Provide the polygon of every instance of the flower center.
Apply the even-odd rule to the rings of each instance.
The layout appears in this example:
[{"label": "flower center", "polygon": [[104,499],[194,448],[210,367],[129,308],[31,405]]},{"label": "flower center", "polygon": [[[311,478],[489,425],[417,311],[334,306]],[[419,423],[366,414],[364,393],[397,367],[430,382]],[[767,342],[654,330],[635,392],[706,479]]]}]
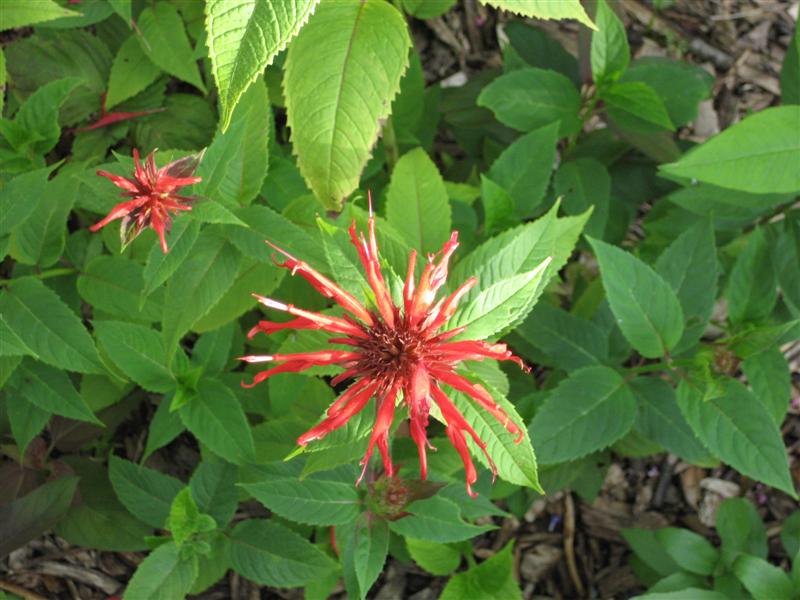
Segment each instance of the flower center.
[{"label": "flower center", "polygon": [[369,330],[370,336],[362,342],[363,366],[377,374],[383,374],[405,370],[423,359],[424,349],[424,344],[418,333],[414,330],[409,330],[400,322],[396,328],[389,327],[384,323],[379,321]]}]

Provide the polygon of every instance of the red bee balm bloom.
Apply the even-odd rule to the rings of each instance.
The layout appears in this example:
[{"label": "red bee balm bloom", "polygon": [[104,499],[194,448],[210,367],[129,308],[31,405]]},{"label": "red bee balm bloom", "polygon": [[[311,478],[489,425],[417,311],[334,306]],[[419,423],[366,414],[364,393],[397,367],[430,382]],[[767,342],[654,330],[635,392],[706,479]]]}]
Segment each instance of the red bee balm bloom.
[{"label": "red bee balm bloom", "polygon": [[484,443],[449,398],[443,386],[462,392],[497,419],[520,442],[525,434],[481,385],[473,383],[455,372],[462,360],[511,360],[525,368],[521,360],[513,355],[504,344],[492,344],[482,341],[452,341],[465,327],[440,331],[453,315],[459,301],[478,281],[472,277],[451,294],[436,301],[437,292],[446,282],[449,261],[458,246],[456,231],[438,255],[430,255],[419,282],[414,281],[416,251],[411,252],[401,307],[395,306],[381,272],[375,233],[375,218],[369,215],[369,240],[357,234],[354,221],[349,230],[375,297],[377,312],[369,310],[354,297],[305,263],[274,245],[269,244],[287,258],[279,265],[304,278],[321,294],[335,301],[350,314],[340,317],[311,312],[256,295],[262,305],[294,315],[294,320],[281,323],[261,320],[249,333],[250,338],[260,331],[268,334],[283,329],[321,329],[338,335],[329,342],[345,345],[348,349],[281,355],[246,356],[240,359],[252,363],[279,363],[274,367],[257,373],[250,387],[278,373],[302,371],[316,365],[340,364],[345,370],[332,381],[334,385],[351,377],[356,380],[328,409],[324,420],[297,439],[302,447],[342,426],[365,407],[372,398],[376,399],[377,415],[366,453],[361,463],[365,470],[375,445],[379,448],[387,477],[392,477],[395,472],[388,449],[388,435],[393,420],[399,391],[408,410],[410,435],[418,447],[422,480],[427,476],[426,447],[430,447],[426,434],[431,401],[437,405],[446,424],[447,435],[463,460],[468,492],[474,496],[471,487],[478,477],[466,443],[467,434],[481,449],[496,476],[496,469]]},{"label": "red bee balm bloom", "polygon": [[124,247],[139,235],[143,229],[149,226],[158,234],[162,250],[166,254],[168,250],[164,232],[169,230],[173,213],[191,210],[191,206],[185,205],[195,199],[174,193],[180,188],[200,182],[202,178],[193,176],[203,153],[194,154],[172,162],[156,170],[154,158],[155,150],[146,157],[144,168],[140,163],[138,150],[134,149],[133,154],[135,169],[133,179],[115,175],[105,171],[97,171],[97,175],[108,178],[117,186],[125,190],[121,195],[130,199],[116,205],[106,217],[89,229],[94,232],[116,219],[122,218],[120,233]]}]

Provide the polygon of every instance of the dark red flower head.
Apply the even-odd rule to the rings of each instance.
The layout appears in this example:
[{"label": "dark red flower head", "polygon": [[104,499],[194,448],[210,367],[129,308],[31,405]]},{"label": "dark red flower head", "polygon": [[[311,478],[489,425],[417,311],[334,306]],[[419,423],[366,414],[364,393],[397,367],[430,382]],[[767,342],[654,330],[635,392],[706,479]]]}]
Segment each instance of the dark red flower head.
[{"label": "dark red flower head", "polygon": [[169,252],[164,233],[169,230],[173,213],[192,210],[187,204],[195,199],[175,193],[179,188],[200,182],[202,178],[193,176],[203,153],[194,154],[172,162],[158,169],[155,164],[153,151],[146,158],[144,168],[140,163],[138,150],[134,149],[133,154],[135,167],[133,179],[120,176],[99,170],[96,174],[107,178],[125,191],[120,195],[131,199],[117,204],[106,217],[89,229],[94,232],[116,219],[122,218],[121,233],[123,247],[132,241],[149,225],[159,236],[161,247],[164,253]]},{"label": "dark red flower head", "polygon": [[260,321],[249,333],[249,338],[260,332],[269,334],[282,329],[317,329],[337,334],[329,342],[349,347],[296,354],[247,356],[240,359],[252,363],[276,363],[274,367],[257,373],[251,387],[278,373],[302,371],[316,365],[340,364],[345,370],[332,380],[334,385],[351,378],[356,381],[328,408],[325,420],[298,438],[297,443],[304,446],[343,426],[375,397],[377,414],[366,454],[361,462],[365,469],[376,445],[381,454],[386,475],[391,478],[395,472],[388,449],[388,437],[400,392],[408,412],[410,434],[418,448],[422,479],[427,477],[426,447],[430,447],[426,434],[431,403],[436,403],[446,425],[446,433],[465,464],[467,491],[473,496],[471,486],[478,477],[467,446],[466,435],[483,451],[495,476],[496,469],[484,443],[447,395],[446,388],[462,392],[497,419],[520,442],[525,434],[481,385],[473,383],[455,371],[462,360],[511,360],[525,368],[521,360],[513,355],[504,344],[492,344],[482,341],[453,341],[465,328],[445,329],[459,301],[478,281],[472,277],[451,294],[436,300],[437,293],[446,281],[449,261],[458,246],[456,231],[438,255],[430,255],[418,283],[414,282],[416,251],[411,251],[401,307],[395,306],[381,272],[375,233],[375,219],[370,213],[368,239],[356,232],[355,221],[350,228],[350,237],[357,250],[375,299],[377,311],[369,310],[350,294],[305,263],[274,245],[269,244],[287,258],[280,265],[305,278],[319,293],[335,301],[350,314],[340,317],[311,312],[256,295],[259,301],[269,308],[289,313],[296,318],[287,322]]}]

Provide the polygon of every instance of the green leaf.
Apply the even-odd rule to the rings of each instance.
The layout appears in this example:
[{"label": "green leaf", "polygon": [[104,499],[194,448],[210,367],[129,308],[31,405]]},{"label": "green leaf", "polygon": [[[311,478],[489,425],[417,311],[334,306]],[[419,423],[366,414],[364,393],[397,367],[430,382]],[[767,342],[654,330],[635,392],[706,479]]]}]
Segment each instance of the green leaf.
[{"label": "green leaf", "polygon": [[562,0],[558,2],[553,2],[549,0],[482,0],[484,4],[532,18],[541,19],[575,19],[592,29],[597,29],[588,16],[578,0]]},{"label": "green leaf", "polygon": [[677,296],[683,312],[685,329],[677,348],[689,348],[702,336],[712,312],[717,295],[717,264],[715,240],[711,219],[704,219],[685,231],[670,244],[659,257],[655,266],[656,272],[666,280]]},{"label": "green leaf", "polygon": [[96,424],[103,426],[102,422],[98,419],[74,387],[68,376],[65,372],[36,361],[26,360],[18,367],[17,374],[20,378],[18,388],[27,401],[43,410],[69,418]]},{"label": "green leaf", "polygon": [[637,528],[624,528],[619,532],[634,552],[637,558],[641,560],[644,565],[655,572],[658,576],[663,577],[679,572],[681,568],[657,540],[655,531]]},{"label": "green leaf", "polygon": [[547,364],[568,370],[574,370],[582,367],[598,365],[608,360],[608,340],[606,334],[594,323],[573,315],[546,302],[539,302],[528,317],[515,331],[528,342],[545,353],[550,360]]},{"label": "green leaf", "polygon": [[677,297],[668,283],[649,266],[628,252],[599,240],[588,238],[598,260],[602,277],[603,286],[606,291],[611,309],[625,337],[638,352],[649,359],[662,356],[677,344],[683,333],[683,313]]},{"label": "green leaf", "polygon": [[258,584],[279,587],[296,587],[305,585],[319,578],[323,577],[336,568],[336,563],[304,538],[274,521],[260,519],[240,521],[231,533],[231,559],[233,568],[243,576]]},{"label": "green leaf", "polygon": [[638,414],[635,427],[640,433],[691,464],[712,466],[718,462],[703,446],[685,420],[678,407],[674,388],[662,379],[654,377],[637,377],[629,383],[638,401]]},{"label": "green leaf", "polygon": [[785,56],[781,71],[780,81],[781,87],[781,100],[782,104],[800,104],[800,28],[796,27]]},{"label": "green leaf", "polygon": [[265,474],[264,481],[241,485],[244,489],[275,514],[293,521],[315,525],[341,525],[353,522],[361,512],[361,504],[357,490],[353,484],[354,476],[351,468],[346,468],[314,474],[300,479],[302,465],[298,463],[288,463],[269,468],[269,475]]},{"label": "green leaf", "polygon": [[462,519],[458,506],[452,501],[440,496],[435,496],[427,499],[414,501],[406,508],[410,515],[398,520],[390,522],[389,526],[392,531],[403,536],[430,541],[444,543],[461,541],[472,538],[495,528],[494,526],[480,525],[475,525],[468,523]]},{"label": "green leaf", "polygon": [[202,367],[205,374],[214,375],[224,372],[231,361],[230,356],[234,337],[238,329],[238,325],[232,323],[201,335],[198,339],[192,349],[192,361]]},{"label": "green leaf", "polygon": [[61,6],[52,0],[38,0],[35,5],[28,0],[6,0],[0,15],[0,31],[19,28],[64,17],[76,16],[78,13]]},{"label": "green leaf", "polygon": [[164,343],[169,360],[180,339],[188,330],[218,302],[235,279],[238,259],[236,251],[222,238],[204,233],[198,241],[192,254],[182,264],[169,280],[165,296],[163,323]]},{"label": "green leaf", "polygon": [[167,396],[161,400],[149,425],[146,445],[142,461],[146,460],[154,451],[167,445],[186,429],[185,428],[177,412],[170,410],[172,396]]},{"label": "green leaf", "polygon": [[498,77],[483,89],[478,97],[477,104],[491,110],[500,122],[520,131],[531,131],[559,121],[559,137],[565,137],[579,131],[581,127],[579,113],[581,106],[581,97],[573,82],[565,76],[555,71],[536,68],[522,68]]},{"label": "green leaf", "polygon": [[37,359],[36,353],[31,350],[25,343],[8,325],[4,316],[0,313],[0,356],[32,356]]},{"label": "green leaf", "polygon": [[0,556],[5,556],[36,538],[55,525],[67,512],[73,499],[78,479],[77,477],[61,477],[37,487],[26,495],[11,502],[0,505]]},{"label": "green leaf", "polygon": [[171,75],[196,87],[206,95],[207,92],[196,63],[193,50],[187,37],[183,22],[175,6],[168,2],[160,2],[144,9],[137,18],[138,27],[141,32],[140,44],[143,51],[153,64]]},{"label": "green leaf", "polygon": [[667,527],[655,531],[655,539],[681,568],[692,573],[703,575],[711,575],[714,571],[720,555],[708,540],[696,533],[685,529]]},{"label": "green leaf", "polygon": [[15,122],[27,132],[31,142],[30,147],[31,151],[37,154],[45,154],[54,148],[62,132],[59,123],[59,110],[73,90],[81,84],[81,80],[73,77],[69,77],[50,82],[38,89],[26,99],[15,115]]},{"label": "green leaf", "polygon": [[145,54],[139,41],[138,33],[132,33],[121,45],[115,56],[111,67],[106,98],[106,108],[110,109],[123,101],[133,97],[144,90],[157,80],[162,71]]},{"label": "green leaf", "polygon": [[742,369],[755,395],[765,406],[775,422],[780,427],[786,415],[792,397],[791,384],[791,373],[786,357],[778,347],[773,347],[749,357],[742,362]]},{"label": "green leaf", "polygon": [[444,243],[449,239],[451,226],[451,211],[444,183],[437,167],[422,148],[417,148],[402,156],[393,169],[387,192],[386,214],[389,224],[402,234],[409,246],[417,250],[422,256],[439,251]]},{"label": "green leaf", "polygon": [[593,366],[574,371],[553,390],[537,413],[529,428],[538,460],[543,464],[552,464],[576,459],[611,445],[630,430],[636,416],[636,401],[629,387],[617,372],[607,367]]},{"label": "green leaf", "polygon": [[108,2],[112,8],[126,23],[130,24],[132,20],[132,0],[108,0]]},{"label": "green leaf", "polygon": [[663,130],[674,131],[675,128],[671,122],[667,111],[661,99],[655,91],[646,84],[641,82],[618,82],[602,94],[609,116],[620,126],[626,130],[643,133],[656,133]]},{"label": "green leaf", "polygon": [[766,559],[768,554],[767,533],[760,516],[752,503],[743,498],[729,498],[720,505],[717,512],[715,525],[721,540],[721,553],[727,567],[731,568],[737,556],[742,553]]},{"label": "green leaf", "polygon": [[597,85],[617,80],[626,70],[630,61],[630,52],[625,27],[613,10],[605,0],[598,0],[596,17],[597,29],[592,35],[590,59],[593,78]]},{"label": "green leaf", "polygon": [[198,222],[190,219],[179,219],[174,225],[169,237],[169,252],[165,255],[158,244],[153,244],[143,271],[144,285],[142,289],[142,298],[145,298],[169,278],[188,257],[200,233],[200,227]]},{"label": "green leaf", "polygon": [[[559,43],[541,29],[522,20],[514,20],[505,24],[504,30],[514,51],[530,66],[545,69],[550,69],[561,73],[566,76],[576,85],[580,84],[577,60]],[[505,66],[508,70],[508,60]]]},{"label": "green leaf", "polygon": [[749,116],[689,152],[676,162],[660,166],[661,171],[671,176],[694,179],[732,189],[761,194],[770,193],[791,193],[800,191],[800,171],[794,167],[800,162],[800,140],[795,134],[800,115],[800,105],[769,108]]},{"label": "green leaf", "polygon": [[484,339],[500,333],[525,318],[544,289],[548,267],[552,261],[552,257],[547,257],[531,271],[519,274],[497,282],[482,291],[473,299],[459,307],[448,323],[448,328],[466,327],[468,329],[460,337],[464,339]]},{"label": "green leaf", "polygon": [[448,545],[411,538],[405,538],[406,546],[410,555],[417,564],[426,571],[437,576],[447,576],[457,569],[461,562],[461,553],[456,549]]},{"label": "green leaf", "polygon": [[177,545],[171,541],[161,545],[154,550],[139,564],[124,593],[123,600],[184,600],[198,575],[198,566],[196,557],[187,560],[183,559]]},{"label": "green leaf", "polygon": [[[293,148],[298,158],[298,165],[309,186],[326,209],[340,211],[345,198],[357,187],[360,174],[367,162],[379,131],[379,121],[388,115],[392,99],[399,89],[400,79],[408,63],[408,53],[411,43],[406,25],[401,14],[390,4],[377,0],[358,1],[349,0],[322,4],[289,49],[285,65],[284,85],[288,123],[292,133]],[[319,60],[321,50],[325,56],[324,62]],[[307,76],[313,70],[315,77]]]},{"label": "green leaf", "polygon": [[683,380],[678,389],[678,404],[682,413],[697,436],[715,455],[745,475],[784,491],[792,497],[796,497],[780,432],[764,406],[738,381],[727,379],[721,382],[723,396],[703,401],[702,392]]},{"label": "green leaf", "polygon": [[207,40],[214,78],[217,85],[221,107],[220,127],[224,132],[230,124],[234,109],[244,93],[297,33],[313,12],[319,0],[294,0],[279,3],[257,2],[250,0],[210,0],[205,6]]},{"label": "green leaf", "polygon": [[440,600],[459,600],[463,598],[480,598],[484,600],[521,600],[523,596],[518,583],[514,576],[514,565],[513,542],[510,542],[500,551],[479,565],[471,568],[465,572],[454,575],[448,582],[440,596]]},{"label": "green leaf", "polygon": [[35,403],[27,399],[25,392],[14,398],[6,400],[6,410],[11,431],[20,456],[25,456],[26,448],[32,439],[42,432],[52,413],[48,410],[41,408]]},{"label": "green leaf", "polygon": [[210,460],[206,458],[199,463],[190,480],[191,493],[201,511],[212,516],[220,529],[224,527],[233,517],[238,506],[238,491],[235,485],[238,478],[238,469],[232,464],[219,460]]},{"label": "green leaf", "polygon": [[482,174],[481,179],[481,197],[484,213],[484,235],[490,236],[516,225],[519,221],[514,215],[514,203],[512,198],[506,190]]},{"label": "green leaf", "polygon": [[180,547],[196,533],[206,533],[216,528],[216,523],[209,515],[201,514],[195,501],[192,496],[191,489],[187,486],[177,494],[173,500],[166,525],[166,529],[170,532],[176,545]]},{"label": "green leaf", "polygon": [[590,158],[581,158],[561,164],[553,180],[553,187],[556,195],[561,197],[562,205],[566,214],[571,215],[581,214],[592,207],[592,212],[585,228],[585,233],[594,237],[603,238],[609,216],[609,206],[611,191],[611,178],[605,166],[598,161]]},{"label": "green leaf", "polygon": [[515,215],[520,218],[527,218],[539,207],[545,196],[555,161],[556,144],[558,139],[557,124],[550,124],[523,135],[507,147],[493,163],[488,173],[489,179],[507,191],[514,203]]},{"label": "green leaf", "polygon": [[267,89],[263,81],[256,81],[243,93],[230,117],[230,128],[223,132],[218,132],[205,154],[196,174],[204,180],[195,188],[201,194],[231,208],[249,204],[259,193],[268,170],[269,162],[268,146],[272,117]]},{"label": "green leaf", "polygon": [[640,82],[646,84],[655,91],[666,109],[670,123],[678,127],[693,121],[697,116],[699,103],[709,97],[715,78],[703,68],[687,62],[658,57],[643,57],[633,62],[621,78],[621,82]]},{"label": "green leaf", "polygon": [[129,512],[142,521],[156,528],[163,528],[169,515],[171,505],[174,498],[184,486],[180,481],[172,477],[117,457],[112,455],[109,460],[109,478],[114,491],[121,502]]},{"label": "green leaf", "polygon": [[[189,151],[207,146],[211,141],[216,123],[216,118],[207,100],[197,95],[182,93],[173,93],[166,96],[163,100],[159,98],[149,101],[148,104],[155,103],[162,104],[165,110],[132,120],[132,133],[135,144],[143,155],[160,147]],[[155,88],[154,94],[163,94],[164,79],[161,79],[162,84],[156,83],[147,90]]]},{"label": "green leaf", "polygon": [[100,255],[89,261],[79,276],[77,282],[77,289],[83,299],[95,308],[115,317],[150,323],[161,320],[163,294],[153,294],[140,305],[139,297],[141,290],[144,286],[143,269],[140,264],[121,256]]},{"label": "green leaf", "polygon": [[795,510],[789,517],[784,520],[780,534],[781,543],[789,556],[796,557],[800,549],[800,510]]},{"label": "green leaf", "polygon": [[755,600],[790,600],[796,597],[796,590],[788,574],[778,567],[770,564],[762,558],[746,555],[740,555],[733,565],[733,572],[753,596]]},{"label": "green leaf", "polygon": [[94,321],[94,327],[101,346],[118,368],[135,383],[151,392],[168,392],[176,387],[176,383],[167,366],[167,361],[160,335],[154,329],[138,324],[116,321]]},{"label": "green leaf", "polygon": [[0,294],[0,312],[6,316],[10,328],[42,361],[59,368],[77,372],[103,374],[107,371],[101,365],[93,341],[79,319],[61,299],[58,295],[40,281],[32,278],[16,279],[7,292]]},{"label": "green leaf", "polygon": [[693,600],[730,600],[728,596],[721,592],[695,587],[683,587],[680,590],[667,592],[655,592],[647,593],[637,597],[637,600],[685,600],[690,597]]},{"label": "green leaf", "polygon": [[254,444],[251,431],[245,415],[236,397],[228,387],[218,380],[204,377],[198,384],[196,393],[187,404],[180,409],[180,417],[188,429],[213,452],[236,465],[254,458]]},{"label": "green leaf", "polygon": [[777,300],[777,282],[772,264],[770,248],[763,229],[757,227],[750,235],[744,250],[737,259],[729,276],[725,290],[725,296],[728,301],[728,316],[731,322],[735,324],[765,320],[771,313]]},{"label": "green leaf", "polygon": [[386,521],[379,519],[374,519],[365,513],[353,518],[348,524],[343,524],[336,528],[337,540],[340,548],[344,582],[349,597],[363,600],[383,570],[389,548],[390,532]]},{"label": "green leaf", "polygon": [[46,188],[48,184],[48,176],[54,167],[48,167],[24,173],[15,177],[3,187],[3,192],[0,196],[0,236],[12,231],[27,220],[36,209],[44,197]]}]

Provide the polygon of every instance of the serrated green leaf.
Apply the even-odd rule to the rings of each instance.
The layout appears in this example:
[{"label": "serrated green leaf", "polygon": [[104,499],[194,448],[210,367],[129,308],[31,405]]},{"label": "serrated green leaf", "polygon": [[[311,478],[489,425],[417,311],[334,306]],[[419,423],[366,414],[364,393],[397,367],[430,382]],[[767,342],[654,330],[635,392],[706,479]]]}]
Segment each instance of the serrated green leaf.
[{"label": "serrated green leaf", "polygon": [[[211,143],[216,123],[216,118],[207,100],[193,94],[173,93],[166,96],[163,101],[158,100],[159,104],[163,103],[164,110],[132,120],[132,134],[135,145],[143,155],[159,148],[168,148],[189,151],[205,147]],[[163,94],[164,79],[147,89],[156,88],[156,94]],[[118,107],[123,108],[124,103]]]},{"label": "serrated green leaf", "polygon": [[670,244],[659,257],[655,266],[656,272],[666,280],[675,293],[681,305],[684,317],[685,329],[677,348],[688,349],[698,340],[705,330],[717,296],[717,279],[718,273],[714,232],[711,220],[702,220],[685,231]]},{"label": "serrated green leaf", "polygon": [[34,5],[28,0],[7,0],[4,4],[3,9],[0,13],[0,31],[18,28],[56,19],[63,17],[75,16],[79,14],[61,6],[52,0],[40,0]]},{"label": "serrated green leaf", "polygon": [[15,177],[3,187],[3,192],[0,196],[0,235],[4,235],[24,223],[37,208],[43,199],[48,182],[48,176],[54,167],[38,169],[21,174]]},{"label": "serrated green leaf", "polygon": [[11,431],[20,456],[25,456],[26,448],[32,439],[41,433],[53,413],[41,407],[27,399],[26,394],[22,393],[12,399],[6,399],[6,410]]},{"label": "serrated green leaf", "polygon": [[38,89],[26,99],[15,115],[15,122],[27,132],[30,140],[30,150],[37,154],[45,154],[54,148],[62,132],[59,123],[59,109],[75,88],[83,83],[79,78],[69,77],[50,82]]},{"label": "serrated green leaf", "polygon": [[764,406],[738,381],[727,379],[721,383],[723,396],[703,401],[702,392],[683,380],[678,389],[678,404],[683,415],[699,439],[719,458],[747,476],[782,490],[791,496],[796,497],[780,432]]},{"label": "serrated green leaf", "polygon": [[138,465],[112,455],[109,460],[109,478],[115,493],[120,501],[130,513],[142,521],[156,528],[163,528],[169,515],[170,508],[174,498],[184,486],[179,480],[149,468]]},{"label": "serrated green leaf", "polygon": [[79,319],[61,299],[58,295],[40,281],[32,278],[16,279],[7,292],[0,294],[0,312],[6,316],[8,325],[17,336],[44,362],[62,369],[87,373],[105,374],[106,370],[101,364],[91,337]]},{"label": "serrated green leaf", "polygon": [[717,511],[715,526],[721,541],[721,553],[727,567],[730,568],[738,555],[742,553],[766,559],[768,554],[767,533],[761,518],[756,509],[751,502],[743,498],[730,498],[721,503]]},{"label": "serrated green leaf", "polygon": [[461,553],[456,549],[448,545],[411,538],[406,538],[405,541],[409,553],[415,562],[426,571],[434,575],[441,576],[448,576],[458,567],[461,562]]},{"label": "serrated green leaf", "polygon": [[353,522],[361,512],[361,504],[358,493],[353,483],[355,476],[352,467],[314,474],[300,480],[302,466],[297,462],[280,464],[270,468],[269,473],[262,482],[243,484],[243,488],[265,506],[279,516],[298,522],[316,525],[341,525]]},{"label": "serrated green leaf", "polygon": [[564,47],[541,29],[522,20],[514,20],[505,24],[504,30],[514,51],[529,65],[536,68],[549,69],[559,72],[566,76],[577,85],[580,83],[577,61],[573,55],[566,51]]},{"label": "serrated green leaf", "polygon": [[503,549],[479,565],[471,568],[465,572],[456,574],[449,580],[442,593],[439,600],[459,600],[463,598],[479,598],[487,600],[521,600],[523,596],[519,585],[514,576],[514,565],[513,542],[509,542]]},{"label": "serrated green leaf", "polygon": [[82,298],[96,309],[113,316],[143,322],[154,322],[161,320],[162,312],[163,293],[150,295],[140,306],[139,296],[144,283],[141,264],[120,256],[100,255],[91,260],[80,274],[77,281],[77,289]]},{"label": "serrated green leaf", "polygon": [[230,208],[249,204],[258,195],[269,166],[268,146],[272,118],[267,88],[261,80],[251,85],[242,96],[231,116],[230,128],[224,132],[218,132],[205,154],[196,174],[204,179],[197,187],[198,192]]},{"label": "serrated green leaf", "polygon": [[319,0],[292,0],[288,2],[274,3],[255,0],[210,0],[205,7],[207,39],[214,78],[217,84],[221,107],[221,128],[224,132],[229,126],[235,107],[244,93],[303,26],[313,12]]},{"label": "serrated green leaf", "polygon": [[149,424],[148,429],[147,441],[143,455],[143,461],[147,459],[152,453],[168,444],[184,431],[185,427],[176,411],[171,411],[170,407],[172,396],[167,394],[160,402]]},{"label": "serrated green leaf", "polygon": [[126,23],[131,24],[132,18],[132,0],[107,0],[113,9]]},{"label": "serrated green leaf", "polygon": [[675,128],[670,119],[666,107],[656,91],[643,82],[617,82],[602,93],[608,114],[622,129],[643,133],[653,133],[665,130],[673,132]]},{"label": "serrated green leaf", "polygon": [[698,465],[712,465],[717,463],[716,459],[710,454],[697,438],[683,417],[678,407],[674,388],[664,380],[654,377],[637,377],[629,383],[638,401],[638,413],[636,423],[637,430],[664,448],[690,463]]},{"label": "serrated green leaf", "polygon": [[231,559],[233,568],[243,576],[259,584],[280,587],[296,587],[305,585],[316,579],[324,576],[336,568],[336,563],[304,538],[274,521],[261,519],[241,521],[231,532]]},{"label": "serrated green leaf", "polygon": [[617,372],[607,367],[591,366],[573,372],[552,391],[530,425],[530,432],[538,460],[544,464],[552,464],[576,459],[611,445],[630,430],[636,416],[636,401],[629,387]]},{"label": "serrated green leaf", "polygon": [[[800,106],[791,105],[769,108],[751,115],[690,151],[678,161],[660,167],[661,171],[669,175],[682,178],[690,178],[727,188],[760,194],[769,193],[791,193],[800,191],[800,170],[795,168],[800,160],[800,139],[795,135],[800,117]],[[771,132],[768,136],[763,135],[765,131]]]},{"label": "serrated green leaf", "polygon": [[200,231],[199,223],[190,219],[179,219],[173,227],[168,239],[170,250],[165,255],[158,244],[153,244],[143,271],[144,284],[142,290],[142,301],[170,277],[186,259],[190,254],[199,235]]},{"label": "serrated green leaf", "polygon": [[482,174],[481,179],[481,201],[484,212],[484,235],[490,236],[516,225],[518,221],[514,215],[514,201],[506,190]]},{"label": "serrated green leaf", "polygon": [[191,493],[201,511],[212,516],[220,529],[224,527],[233,517],[238,505],[238,491],[235,485],[238,478],[238,469],[232,464],[219,460],[210,460],[206,457],[196,468],[190,480]]},{"label": "serrated green leaf", "polygon": [[393,169],[387,192],[386,213],[389,224],[402,234],[409,246],[417,250],[422,256],[439,251],[450,235],[451,223],[451,210],[443,180],[436,166],[422,148],[416,148],[402,156]]},{"label": "serrated green leaf", "polygon": [[578,0],[562,0],[556,3],[549,0],[482,0],[484,4],[532,18],[541,19],[575,19],[592,29],[597,29],[588,16]]},{"label": "serrated green leaf", "polygon": [[341,549],[341,558],[345,587],[350,597],[363,600],[383,570],[389,548],[390,532],[386,521],[379,519],[371,519],[368,514],[361,514],[358,518],[352,519],[350,523],[336,528],[337,539]]},{"label": "serrated green leaf", "polygon": [[731,322],[735,324],[763,321],[769,316],[777,300],[777,286],[775,271],[772,267],[770,249],[763,229],[757,228],[750,235],[744,250],[737,259],[729,276],[724,293],[728,301],[728,315]]},{"label": "serrated green leaf", "polygon": [[558,130],[559,137],[565,137],[580,131],[581,123],[579,113],[581,106],[580,94],[574,83],[565,76],[555,71],[536,68],[525,68],[512,71],[497,78],[484,88],[478,97],[477,104],[490,109],[501,123],[518,130],[528,132],[559,121]]},{"label": "serrated green leaf", "polygon": [[163,333],[168,359],[177,346],[180,339],[188,330],[218,302],[235,279],[238,259],[237,253],[224,239],[204,233],[195,245],[193,253],[182,264],[169,280],[164,300]]},{"label": "serrated green leaf", "polygon": [[[392,99],[399,89],[399,82],[408,62],[408,53],[411,43],[406,25],[400,13],[390,4],[377,0],[358,1],[344,0],[339,2],[323,3],[289,48],[285,66],[284,84],[288,123],[292,133],[293,148],[298,157],[298,165],[309,186],[327,209],[340,211],[345,198],[355,189],[379,132],[379,121],[388,115]],[[320,52],[324,52],[325,60],[319,61]],[[307,77],[312,70],[315,77]]]},{"label": "serrated green leaf", "polygon": [[792,393],[790,368],[785,355],[775,346],[762,352],[749,357],[742,362],[742,369],[754,394],[765,406],[775,422],[780,427],[785,417],[791,401]]},{"label": "serrated green leaf", "polygon": [[38,358],[35,352],[29,348],[25,342],[11,329],[7,323],[4,315],[0,314],[0,356],[30,356]]},{"label": "serrated green leaf", "polygon": [[154,550],[139,564],[124,593],[123,600],[184,600],[198,575],[198,564],[195,555],[190,559],[183,559],[176,544],[172,542],[167,542]]},{"label": "serrated green leaf", "polygon": [[190,431],[213,452],[235,464],[239,464],[254,457],[254,445],[251,431],[245,415],[236,397],[228,387],[216,379],[204,378],[197,384],[197,392],[180,410],[181,419]]},{"label": "serrated green leaf", "polygon": [[138,33],[132,33],[122,44],[114,58],[111,67],[106,98],[106,108],[109,109],[145,90],[149,86],[156,81],[162,72],[145,54],[139,41]]},{"label": "serrated green leaf", "polygon": [[710,575],[714,572],[719,556],[717,549],[713,547],[708,540],[696,533],[685,529],[667,527],[655,531],[655,539],[678,565],[687,571],[701,575]]},{"label": "serrated green leaf", "polygon": [[17,371],[19,379],[18,390],[28,401],[43,410],[69,418],[96,424],[103,426],[102,422],[96,417],[85,401],[76,390],[66,373],[42,363],[28,359],[21,364]]},{"label": "serrated green leaf", "polygon": [[598,258],[604,288],[607,294],[610,306],[625,337],[638,352],[646,357],[653,358],[662,356],[677,344],[683,333],[683,313],[677,297],[667,282],[650,267],[639,259],[619,248],[592,238],[588,238]]},{"label": "serrated green leaf", "polygon": [[389,526],[392,531],[403,536],[430,541],[445,543],[465,540],[494,529],[494,526],[480,525],[474,525],[466,522],[462,519],[457,505],[452,501],[440,496],[434,496],[428,499],[414,501],[406,509],[410,515],[398,520],[390,522]]},{"label": "serrated green leaf", "polygon": [[117,321],[94,321],[94,327],[102,348],[121,371],[133,381],[144,389],[154,392],[167,392],[175,388],[176,383],[167,366],[166,356],[158,332],[146,326],[137,324]]},{"label": "serrated green leaf", "polygon": [[150,60],[154,64],[166,72],[196,87],[206,95],[207,92],[196,63],[191,45],[185,31],[184,24],[175,6],[168,2],[161,2],[146,8],[137,16],[137,24],[141,34],[140,44],[143,51]]},{"label": "serrated green leaf", "polygon": [[553,181],[553,187],[556,195],[560,197],[565,214],[576,215],[584,213],[587,209],[592,208],[592,212],[584,230],[586,234],[602,239],[609,219],[611,188],[611,178],[605,166],[598,161],[590,158],[580,158],[562,164],[557,171]]},{"label": "serrated green leaf", "polygon": [[194,345],[192,351],[192,359],[193,363],[203,367],[204,373],[214,375],[223,372],[231,361],[230,356],[234,337],[238,329],[238,324],[231,323],[200,336]]},{"label": "serrated green leaf", "polygon": [[597,85],[618,79],[626,70],[630,61],[630,51],[624,26],[606,0],[598,0],[596,18],[598,28],[592,35],[590,59],[593,78]]}]

